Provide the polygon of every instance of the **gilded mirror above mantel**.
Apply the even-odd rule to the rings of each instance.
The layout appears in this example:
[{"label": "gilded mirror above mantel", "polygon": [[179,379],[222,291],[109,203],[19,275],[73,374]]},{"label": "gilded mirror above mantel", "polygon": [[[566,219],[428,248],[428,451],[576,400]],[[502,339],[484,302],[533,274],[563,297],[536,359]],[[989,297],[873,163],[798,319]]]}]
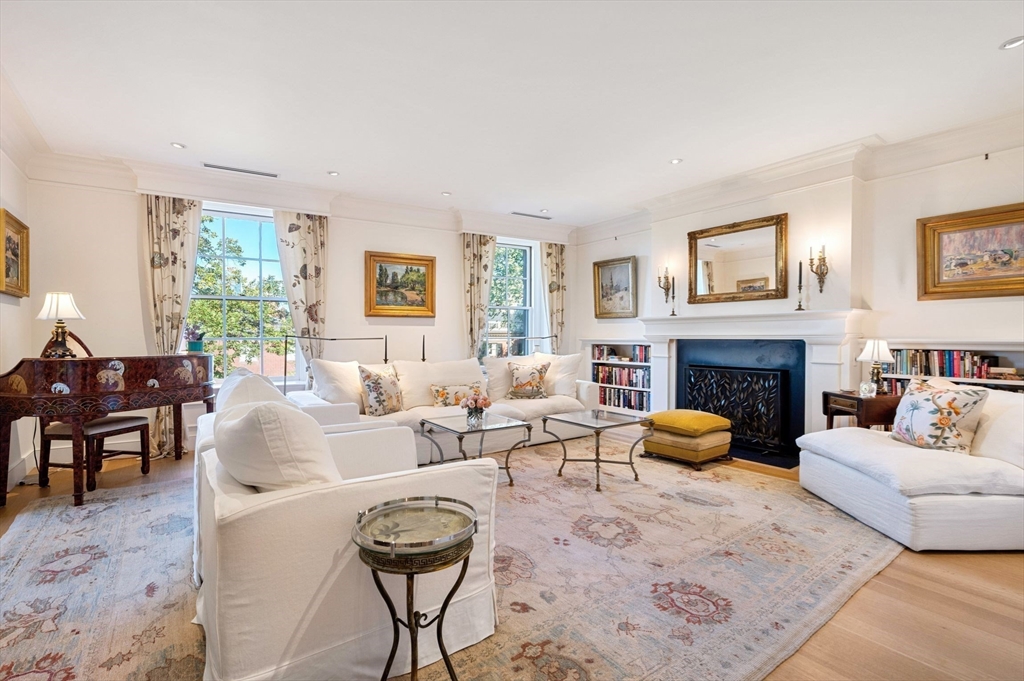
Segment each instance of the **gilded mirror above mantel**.
[{"label": "gilded mirror above mantel", "polygon": [[689,303],[709,303],[787,298],[787,237],[788,213],[780,214],[689,232]]}]

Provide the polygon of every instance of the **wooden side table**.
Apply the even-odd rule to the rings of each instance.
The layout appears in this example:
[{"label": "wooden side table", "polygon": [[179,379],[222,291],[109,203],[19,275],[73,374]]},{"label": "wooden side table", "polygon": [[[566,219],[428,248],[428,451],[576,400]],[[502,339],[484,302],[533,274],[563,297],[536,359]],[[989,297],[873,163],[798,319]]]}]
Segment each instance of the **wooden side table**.
[{"label": "wooden side table", "polygon": [[827,418],[827,429],[833,429],[835,415],[856,417],[858,427],[866,428],[877,425],[891,427],[894,423],[896,411],[902,396],[890,395],[879,395],[870,398],[861,396],[856,393],[825,391],[823,395],[823,413]]}]

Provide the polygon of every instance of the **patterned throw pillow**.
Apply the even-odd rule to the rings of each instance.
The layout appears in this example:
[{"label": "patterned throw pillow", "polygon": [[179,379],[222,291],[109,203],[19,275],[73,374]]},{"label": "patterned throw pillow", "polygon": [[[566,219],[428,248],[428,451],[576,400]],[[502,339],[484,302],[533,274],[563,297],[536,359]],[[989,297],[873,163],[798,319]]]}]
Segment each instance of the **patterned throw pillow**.
[{"label": "patterned throw pillow", "polygon": [[396,371],[392,365],[381,371],[374,371],[359,365],[359,371],[364,390],[363,398],[365,413],[371,416],[383,416],[403,410],[401,391]]},{"label": "patterned throw pillow", "polygon": [[551,363],[545,363],[538,365],[522,365],[509,362],[508,366],[512,376],[512,386],[505,398],[510,399],[538,399],[547,397],[543,383]]},{"label": "patterned throw pillow", "polygon": [[445,386],[431,385],[431,390],[433,394],[435,407],[440,407],[459,406],[461,401],[465,398],[471,395],[476,396],[480,396],[484,394],[481,381],[477,381],[469,384],[465,384]]},{"label": "patterned throw pillow", "polygon": [[936,388],[916,379],[911,381],[898,407],[891,438],[917,447],[969,454],[971,445],[988,393],[985,389],[958,389]]}]

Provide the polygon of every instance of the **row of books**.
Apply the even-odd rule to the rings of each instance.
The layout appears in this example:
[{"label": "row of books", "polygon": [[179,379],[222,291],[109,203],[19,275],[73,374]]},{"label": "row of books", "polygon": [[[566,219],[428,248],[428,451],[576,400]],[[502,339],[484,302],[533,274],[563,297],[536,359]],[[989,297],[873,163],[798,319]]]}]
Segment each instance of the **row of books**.
[{"label": "row of books", "polygon": [[650,369],[646,367],[618,367],[603,365],[593,365],[592,380],[597,383],[637,388],[650,388]]},{"label": "row of books", "polygon": [[646,412],[650,410],[650,393],[607,387],[601,387],[599,390],[599,401],[601,405],[617,407]]},{"label": "row of books", "polygon": [[888,373],[911,375],[938,376],[952,378],[1002,379],[1007,378],[1012,380],[1016,374],[1016,369],[998,367],[998,358],[994,356],[984,355],[968,351],[954,350],[929,350],[900,349],[891,351],[896,363],[883,365],[883,372]]},{"label": "row of books", "polygon": [[612,345],[606,345],[594,344],[592,347],[592,359],[596,361],[627,361],[647,363],[650,361],[650,345],[631,345],[629,356],[620,356],[618,348]]}]

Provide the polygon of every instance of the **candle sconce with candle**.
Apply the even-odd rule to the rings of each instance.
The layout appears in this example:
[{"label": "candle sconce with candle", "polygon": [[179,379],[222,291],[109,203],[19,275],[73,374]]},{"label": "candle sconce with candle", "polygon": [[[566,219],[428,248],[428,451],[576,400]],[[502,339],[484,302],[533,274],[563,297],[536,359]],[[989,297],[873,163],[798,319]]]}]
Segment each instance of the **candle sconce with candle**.
[{"label": "candle sconce with candle", "polygon": [[802,277],[803,265],[802,261],[799,261],[798,270],[798,305],[795,311],[806,311],[802,304]]},{"label": "candle sconce with candle", "polygon": [[663,291],[665,295],[665,302],[668,304],[671,292],[672,308],[670,316],[677,316],[674,308],[675,302],[675,276],[670,277],[668,268],[666,265],[664,275],[658,275],[658,285]]},{"label": "candle sconce with candle", "polygon": [[825,253],[825,246],[822,245],[817,258],[817,262],[815,262],[813,254],[813,247],[810,248],[809,271],[816,275],[819,285],[819,293],[823,293],[823,289],[826,278],[829,271]]}]

